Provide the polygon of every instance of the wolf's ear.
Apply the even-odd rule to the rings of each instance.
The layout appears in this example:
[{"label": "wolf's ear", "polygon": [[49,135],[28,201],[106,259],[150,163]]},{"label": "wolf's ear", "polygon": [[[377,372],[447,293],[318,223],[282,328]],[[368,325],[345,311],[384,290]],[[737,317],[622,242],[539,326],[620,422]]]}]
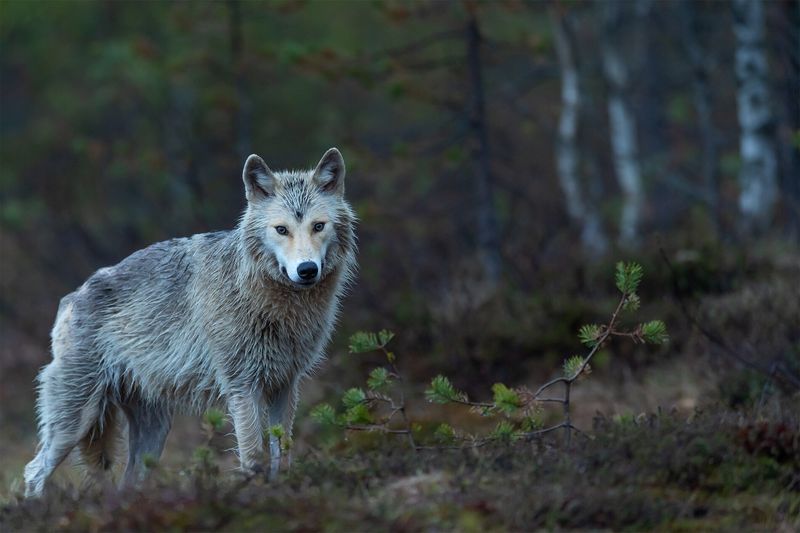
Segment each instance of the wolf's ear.
[{"label": "wolf's ear", "polygon": [[330,148],[323,156],[314,171],[313,180],[322,191],[326,193],[344,195],[344,181],[346,170],[344,161],[340,152],[335,148]]},{"label": "wolf's ear", "polygon": [[275,187],[275,176],[266,164],[262,158],[252,153],[246,160],[243,171],[243,179],[245,186],[246,196],[249,201],[266,198],[274,195]]}]

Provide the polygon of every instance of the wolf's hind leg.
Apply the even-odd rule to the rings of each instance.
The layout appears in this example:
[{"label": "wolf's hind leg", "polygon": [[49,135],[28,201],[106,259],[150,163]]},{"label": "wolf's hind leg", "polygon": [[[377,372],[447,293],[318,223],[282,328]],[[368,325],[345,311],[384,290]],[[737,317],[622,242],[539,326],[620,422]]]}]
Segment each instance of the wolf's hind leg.
[{"label": "wolf's hind leg", "polygon": [[124,485],[134,484],[144,477],[146,456],[156,461],[160,458],[172,421],[172,411],[166,407],[140,399],[136,399],[123,406],[129,425],[129,458],[123,480]]},{"label": "wolf's hind leg", "polygon": [[63,461],[74,447],[85,437],[100,415],[100,403],[102,392],[92,374],[84,369],[79,373],[54,361],[43,370],[40,379],[39,415],[40,419],[40,446],[36,457],[26,466],[24,475],[26,487],[26,496],[38,497],[43,493],[46,483],[54,471]]},{"label": "wolf's hind leg", "polygon": [[78,448],[80,452],[81,462],[86,466],[89,476],[97,480],[103,480],[107,475],[113,465],[114,453],[116,448],[118,436],[118,408],[114,406],[107,406],[101,416],[95,424],[79,443]]}]

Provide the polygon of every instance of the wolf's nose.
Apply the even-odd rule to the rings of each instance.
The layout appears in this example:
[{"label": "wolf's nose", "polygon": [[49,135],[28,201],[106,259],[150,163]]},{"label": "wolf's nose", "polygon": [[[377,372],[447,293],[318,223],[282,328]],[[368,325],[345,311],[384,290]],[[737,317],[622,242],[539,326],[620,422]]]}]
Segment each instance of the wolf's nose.
[{"label": "wolf's nose", "polygon": [[297,272],[300,278],[304,280],[309,280],[313,279],[317,276],[318,270],[316,263],[308,261],[299,264],[297,268]]}]

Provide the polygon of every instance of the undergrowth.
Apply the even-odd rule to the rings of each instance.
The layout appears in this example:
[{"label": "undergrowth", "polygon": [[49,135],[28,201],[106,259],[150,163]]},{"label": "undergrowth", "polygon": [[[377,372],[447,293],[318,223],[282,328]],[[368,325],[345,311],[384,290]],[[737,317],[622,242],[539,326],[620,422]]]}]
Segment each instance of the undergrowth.
[{"label": "undergrowth", "polygon": [[97,487],[83,491],[73,489],[57,490],[46,500],[18,501],[0,510],[0,527],[3,531],[192,530],[256,531],[274,530],[353,531],[369,526],[369,530],[447,530],[478,531],[565,528],[656,529],[666,527],[691,530],[796,530],[800,525],[800,439],[797,414],[776,422],[731,412],[697,413],[687,420],[673,413],[656,413],[635,418],[597,416],[590,439],[574,439],[567,454],[563,442],[540,440],[416,452],[381,433],[367,448],[354,443],[335,452],[312,450],[298,457],[292,469],[272,484],[264,476],[247,478],[237,474],[220,472],[206,457],[198,457],[191,469],[178,473],[155,469],[142,487],[124,492]]}]

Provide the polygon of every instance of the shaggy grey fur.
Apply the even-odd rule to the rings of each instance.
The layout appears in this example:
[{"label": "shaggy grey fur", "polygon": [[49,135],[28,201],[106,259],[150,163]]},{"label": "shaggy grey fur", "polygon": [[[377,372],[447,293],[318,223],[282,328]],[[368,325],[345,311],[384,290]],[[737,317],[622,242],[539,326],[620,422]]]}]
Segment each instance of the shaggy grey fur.
[{"label": "shaggy grey fur", "polygon": [[[143,455],[160,456],[175,409],[199,414],[213,405],[226,405],[234,425],[242,468],[251,469],[263,462],[263,430],[270,424],[281,424],[290,436],[297,401],[298,384],[321,360],[332,331],[344,289],[351,280],[356,267],[355,215],[344,198],[344,163],[337,149],[330,149],[312,172],[272,172],[257,155],[249,156],[243,174],[248,205],[236,229],[160,242],[133,254],[114,266],[98,270],[77,290],[61,300],[52,334],[53,360],[40,372],[38,408],[40,442],[37,455],[25,468],[26,495],[40,495],[54,470],[77,444],[85,464],[98,470],[108,469],[112,462],[114,435],[123,416],[128,421],[129,453],[125,482],[141,476]],[[312,261],[320,267],[316,279],[301,286],[294,271],[299,261]],[[280,462],[280,448],[274,440],[270,445],[273,472]],[[288,225],[287,234],[276,234],[276,224]]]}]

